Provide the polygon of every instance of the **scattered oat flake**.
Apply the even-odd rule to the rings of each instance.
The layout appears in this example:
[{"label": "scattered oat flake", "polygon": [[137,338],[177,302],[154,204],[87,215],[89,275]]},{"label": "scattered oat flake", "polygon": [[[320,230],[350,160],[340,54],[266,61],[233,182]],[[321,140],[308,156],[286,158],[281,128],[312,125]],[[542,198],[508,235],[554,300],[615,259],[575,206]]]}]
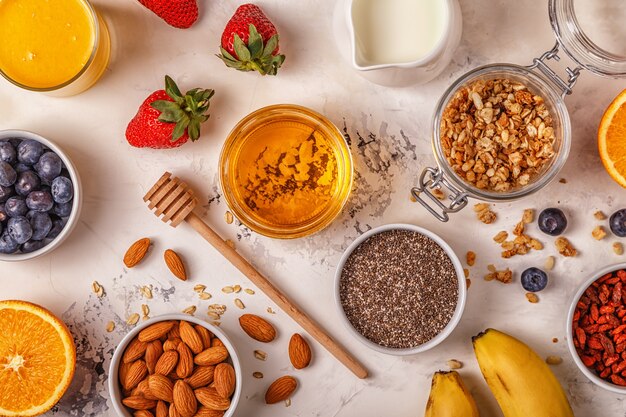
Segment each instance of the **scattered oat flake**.
[{"label": "scattered oat flake", "polygon": [[525,209],[522,218],[522,222],[526,224],[529,224],[533,222],[534,218],[534,210],[532,209]]},{"label": "scattered oat flake", "polygon": [[183,310],[182,309],[182,313],[190,315],[194,315],[194,314],[196,311],[196,306],[193,305],[188,307]]},{"label": "scattered oat flake", "polygon": [[237,297],[234,301],[234,303],[237,307],[241,309],[245,309],[245,306],[242,301],[238,298]]},{"label": "scattered oat flake", "polygon": [[607,218],[605,214],[601,211],[597,211],[594,213],[594,217],[598,220],[605,220]]},{"label": "scattered oat flake", "polygon": [[104,290],[102,286],[96,281],[93,281],[92,286],[92,290],[99,298],[103,296],[104,294]]},{"label": "scattered oat flake", "polygon": [[501,231],[493,237],[493,240],[498,243],[501,244],[506,241],[506,240],[508,237],[508,232],[504,231]]},{"label": "scattered oat flake", "polygon": [[602,226],[597,226],[593,229],[592,233],[592,237],[596,240],[602,240],[607,234],[605,230]]},{"label": "scattered oat flake", "polygon": [[451,359],[446,362],[447,366],[451,369],[461,369],[463,366],[462,362],[459,361],[455,359]]},{"label": "scattered oat flake", "polygon": [[624,249],[622,243],[618,242],[614,242],[612,246],[613,250],[616,255],[623,255],[624,251]]},{"label": "scattered oat flake", "polygon": [[472,266],[475,264],[476,256],[476,254],[472,251],[468,251],[466,255],[466,259],[467,265]]},{"label": "scattered oat flake", "polygon": [[226,286],[221,289],[221,291],[224,293],[229,294],[234,292],[234,288],[231,286]]},{"label": "scattered oat flake", "polygon": [[266,311],[270,314],[276,314],[274,310],[270,307],[268,307]]},{"label": "scattered oat flake", "polygon": [[109,321],[106,326],[106,331],[110,333],[111,332],[115,329],[115,323],[113,321]]},{"label": "scattered oat flake", "polygon": [[252,376],[257,379],[262,379],[264,376],[262,372],[261,372],[255,371],[257,372],[253,372]]},{"label": "scattered oat flake", "polygon": [[563,360],[560,356],[552,355],[551,355],[546,358],[546,363],[550,365],[558,365],[562,363],[563,361]]},{"label": "scattered oat flake", "polygon": [[291,405],[291,398],[287,398],[285,401],[285,407],[290,407]]},{"label": "scattered oat flake", "polygon": [[466,281],[466,288],[469,289],[471,285],[471,281],[472,283],[471,279],[467,278]]},{"label": "scattered oat flake", "polygon": [[531,303],[538,303],[539,299],[537,295],[533,293],[528,292],[526,295],[527,300]]},{"label": "scattered oat flake", "polygon": [[469,269],[465,268],[463,269],[465,278],[468,278],[470,273]]},{"label": "scattered oat flake", "polygon": [[553,269],[555,264],[555,260],[554,256],[548,256],[544,264],[544,268],[549,271]]},{"label": "scattered oat flake", "polygon": [[137,313],[132,313],[128,318],[126,322],[129,325],[136,325],[140,318],[140,315]]},{"label": "scattered oat flake", "polygon": [[142,286],[140,289],[141,294],[147,299],[151,299],[153,298],[153,294],[151,288],[148,286]]},{"label": "scattered oat flake", "polygon": [[235,244],[232,240],[228,239],[225,242],[227,245],[233,249],[235,249]]},{"label": "scattered oat flake", "polygon": [[255,291],[249,288],[247,288],[243,291],[246,293],[250,295],[254,295],[255,293]]},{"label": "scattered oat flake", "polygon": [[214,320],[220,320],[221,318],[221,316],[217,313],[210,311],[208,312],[207,313],[208,317],[209,317]]},{"label": "scattered oat flake", "polygon": [[146,304],[142,304],[141,308],[142,310],[143,316],[148,316],[150,312],[149,306]]},{"label": "scattered oat flake", "polygon": [[261,361],[265,361],[267,358],[267,354],[263,351],[259,350],[255,350],[254,353],[255,358],[261,360]]},{"label": "scattered oat flake", "polygon": [[484,278],[485,281],[491,281],[495,280],[496,276],[496,274],[495,273],[491,273],[484,276]]},{"label": "scattered oat flake", "polygon": [[200,293],[204,292],[204,291],[206,288],[206,286],[202,284],[198,284],[194,286],[193,289],[195,292]]},{"label": "scattered oat flake", "polygon": [[233,286],[233,290],[235,293],[239,293],[240,292],[242,288],[239,284]]},{"label": "scattered oat flake", "polygon": [[490,264],[486,266],[488,267],[487,268],[490,272],[495,273],[497,270],[495,266],[496,265]]},{"label": "scattered oat flake", "polygon": [[220,327],[221,323],[220,321],[211,321],[213,322],[209,322],[213,325],[217,327]]},{"label": "scattered oat flake", "polygon": [[202,300],[207,300],[213,297],[212,296],[210,293],[204,292],[200,292],[199,294],[199,298]]},{"label": "scattered oat flake", "polygon": [[227,224],[232,224],[234,219],[233,215],[230,211],[226,211],[225,214],[225,220]]}]

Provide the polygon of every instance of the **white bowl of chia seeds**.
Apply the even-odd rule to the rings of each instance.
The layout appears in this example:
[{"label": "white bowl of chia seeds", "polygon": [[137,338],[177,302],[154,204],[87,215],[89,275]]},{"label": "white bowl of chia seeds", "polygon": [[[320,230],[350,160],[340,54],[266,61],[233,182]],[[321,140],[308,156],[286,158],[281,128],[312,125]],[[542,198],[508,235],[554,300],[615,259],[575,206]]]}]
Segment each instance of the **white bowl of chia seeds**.
[{"label": "white bowl of chia seeds", "polygon": [[359,237],[348,247],[341,258],[335,274],[335,300],[340,316],[351,333],[364,344],[381,353],[396,355],[411,355],[431,349],[448,337],[459,322],[466,302],[466,282],[461,262],[447,243],[437,235],[423,228],[408,224],[389,224],[370,230]]}]

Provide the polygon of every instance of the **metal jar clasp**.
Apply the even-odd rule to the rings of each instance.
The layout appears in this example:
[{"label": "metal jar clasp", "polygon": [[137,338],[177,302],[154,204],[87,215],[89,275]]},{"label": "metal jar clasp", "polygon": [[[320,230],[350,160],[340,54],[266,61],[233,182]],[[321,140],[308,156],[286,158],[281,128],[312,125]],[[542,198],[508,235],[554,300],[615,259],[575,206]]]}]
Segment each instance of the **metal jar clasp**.
[{"label": "metal jar clasp", "polygon": [[[449,218],[448,214],[457,212],[464,208],[468,203],[467,193],[463,192],[452,185],[444,176],[444,172],[437,168],[427,167],[422,172],[420,176],[418,185],[411,189],[411,193],[414,198],[435,217],[442,222],[447,222]],[[449,191],[448,201],[448,205],[445,204],[431,192],[431,190],[440,189],[443,187]],[[429,198],[422,198],[423,194]]]}]

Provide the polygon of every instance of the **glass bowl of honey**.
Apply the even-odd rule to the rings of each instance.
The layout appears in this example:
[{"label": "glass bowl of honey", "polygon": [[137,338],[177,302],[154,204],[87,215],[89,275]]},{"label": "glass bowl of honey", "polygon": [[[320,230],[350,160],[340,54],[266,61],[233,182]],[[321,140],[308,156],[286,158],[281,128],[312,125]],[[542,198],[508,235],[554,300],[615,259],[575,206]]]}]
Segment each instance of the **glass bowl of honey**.
[{"label": "glass bowl of honey", "polygon": [[235,217],[252,230],[268,237],[285,239],[302,237],[320,231],[331,223],[339,214],[347,202],[352,187],[353,173],[352,159],[348,145],[340,130],[331,122],[319,113],[301,106],[288,104],[280,104],[261,108],[243,118],[231,131],[223,147],[220,158],[220,182],[227,203]]}]

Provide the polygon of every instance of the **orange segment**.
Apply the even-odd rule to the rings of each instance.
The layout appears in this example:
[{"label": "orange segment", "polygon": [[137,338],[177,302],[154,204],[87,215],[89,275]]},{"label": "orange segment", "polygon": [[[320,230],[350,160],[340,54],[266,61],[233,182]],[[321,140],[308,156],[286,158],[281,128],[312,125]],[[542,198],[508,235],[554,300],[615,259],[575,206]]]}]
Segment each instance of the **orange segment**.
[{"label": "orange segment", "polygon": [[58,402],[71,382],[75,367],[75,348],[71,335],[65,325],[49,311],[37,305],[22,301],[0,301],[0,416],[35,416],[45,412]]},{"label": "orange segment", "polygon": [[626,188],[626,90],[624,90],[613,101],[606,110],[602,118],[598,131],[598,144],[600,156],[605,168],[611,177],[622,186]]}]

